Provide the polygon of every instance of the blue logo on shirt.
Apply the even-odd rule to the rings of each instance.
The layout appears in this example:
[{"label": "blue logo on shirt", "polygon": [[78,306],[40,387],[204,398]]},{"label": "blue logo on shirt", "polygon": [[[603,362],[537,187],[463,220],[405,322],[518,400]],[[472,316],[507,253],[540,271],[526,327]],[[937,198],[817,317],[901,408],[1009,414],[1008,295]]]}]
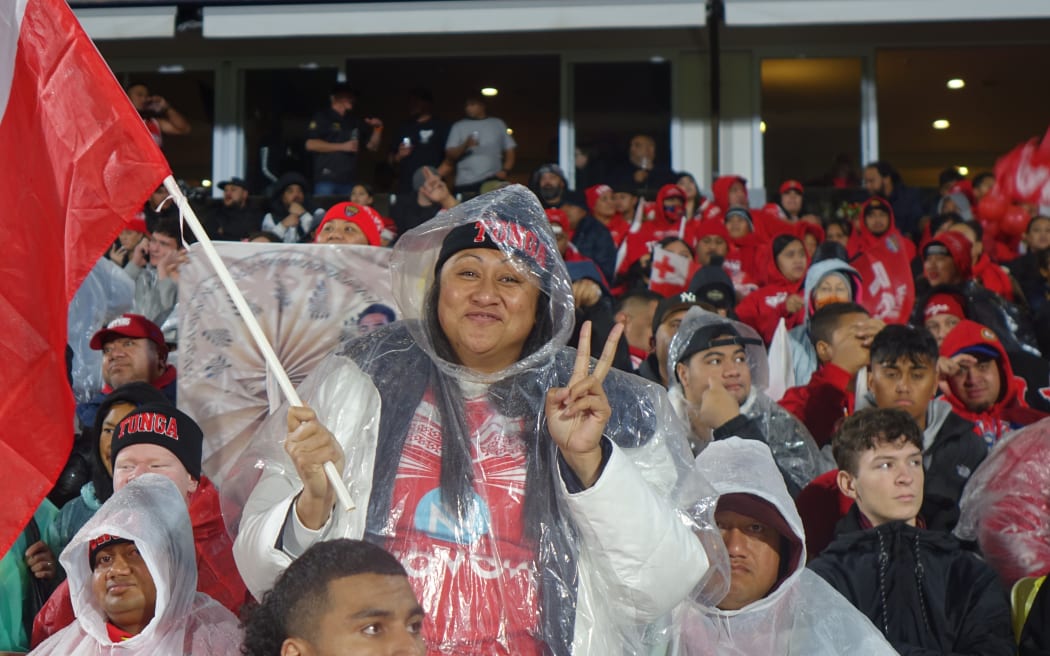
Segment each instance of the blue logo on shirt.
[{"label": "blue logo on shirt", "polygon": [[416,508],[414,516],[414,528],[437,539],[458,544],[471,544],[490,531],[491,517],[487,504],[474,492],[464,516],[460,517],[451,516],[447,508],[442,504],[440,489],[434,489],[423,496]]}]

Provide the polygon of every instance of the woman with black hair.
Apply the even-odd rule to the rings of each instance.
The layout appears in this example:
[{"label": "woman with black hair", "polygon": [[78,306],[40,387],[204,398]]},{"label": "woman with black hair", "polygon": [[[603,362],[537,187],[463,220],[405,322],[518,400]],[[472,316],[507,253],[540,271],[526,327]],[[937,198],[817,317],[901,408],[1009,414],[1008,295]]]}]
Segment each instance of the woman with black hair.
[{"label": "woman with black hair", "polygon": [[[572,328],[571,286],[541,206],[528,190],[517,185],[480,196],[405,234],[394,247],[391,284],[404,320],[350,343],[345,354],[328,359],[300,390],[312,408],[290,408],[273,440],[262,440],[245,458],[270,462],[245,507],[234,551],[243,576],[257,595],[271,586],[279,573],[311,544],[328,539],[363,538],[387,549],[401,561],[426,612],[423,634],[429,654],[599,654],[647,652],[646,640],[666,640],[670,634],[653,629],[679,601],[717,579],[718,597],[727,578],[724,553],[710,519],[711,488],[693,473],[684,428],[674,417],[662,389],[609,369],[620,330],[614,330],[598,362],[564,346]],[[342,471],[357,509],[338,508],[321,466],[330,459]],[[580,342],[589,345],[591,328],[584,326]],[[699,520],[690,519],[689,509],[700,509]]]}]

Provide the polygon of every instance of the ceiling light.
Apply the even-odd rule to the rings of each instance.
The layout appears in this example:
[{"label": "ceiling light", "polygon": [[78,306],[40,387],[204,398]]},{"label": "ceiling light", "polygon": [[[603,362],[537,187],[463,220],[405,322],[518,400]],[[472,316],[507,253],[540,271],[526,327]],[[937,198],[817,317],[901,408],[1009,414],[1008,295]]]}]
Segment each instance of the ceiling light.
[{"label": "ceiling light", "polygon": [[966,166],[961,165],[956,167],[957,171],[962,175],[965,176],[969,175],[969,168]]},{"label": "ceiling light", "polygon": [[765,121],[760,121],[760,126],[759,124],[760,132],[764,134],[767,130],[767,126]]},{"label": "ceiling light", "polygon": [[940,130],[944,130],[950,127],[950,122],[946,119],[938,119],[934,121],[932,125],[934,129]]},{"label": "ceiling light", "polygon": [[960,78],[954,78],[947,81],[947,88],[954,90],[961,89],[965,87],[965,81]]},{"label": "ceiling light", "polygon": [[201,181],[201,186],[206,188],[211,187],[212,183],[212,181],[207,179],[205,179]]},{"label": "ceiling light", "polygon": [[488,97],[492,97],[498,95],[498,89],[491,87],[486,87],[481,89],[481,95]]},{"label": "ceiling light", "polygon": [[513,129],[508,127],[505,132],[509,135],[513,135],[514,133]]}]

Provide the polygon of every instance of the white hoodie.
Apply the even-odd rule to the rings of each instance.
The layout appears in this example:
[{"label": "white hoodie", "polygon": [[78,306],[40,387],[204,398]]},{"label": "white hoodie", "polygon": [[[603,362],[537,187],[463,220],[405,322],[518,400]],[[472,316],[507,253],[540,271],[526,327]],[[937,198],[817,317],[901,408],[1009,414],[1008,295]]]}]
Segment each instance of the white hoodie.
[{"label": "white hoodie", "polygon": [[[136,479],[114,494],[78,532],[59,558],[69,577],[71,599],[77,621],[55,634],[31,653],[35,655],[80,656],[109,654],[118,655],[176,656],[238,653],[242,638],[237,619],[228,610],[203,593],[197,592],[197,572],[192,528],[184,499],[171,481],[159,475],[149,474]],[[105,533],[133,541],[142,555],[156,588],[155,615],[139,634],[126,641],[114,643],[108,637],[105,617],[92,591],[92,572],[89,561],[89,542]]]},{"label": "white hoodie", "polygon": [[690,600],[679,609],[684,628],[675,654],[692,655],[779,655],[818,656],[825,655],[868,656],[897,653],[872,623],[820,577],[805,569],[805,538],[801,519],[777,469],[768,447],[756,441],[733,437],[710,444],[696,459],[696,467],[714,486],[719,494],[746,493],[767,501],[777,509],[800,543],[802,552],[795,570],[769,595],[739,610],[725,611]]}]

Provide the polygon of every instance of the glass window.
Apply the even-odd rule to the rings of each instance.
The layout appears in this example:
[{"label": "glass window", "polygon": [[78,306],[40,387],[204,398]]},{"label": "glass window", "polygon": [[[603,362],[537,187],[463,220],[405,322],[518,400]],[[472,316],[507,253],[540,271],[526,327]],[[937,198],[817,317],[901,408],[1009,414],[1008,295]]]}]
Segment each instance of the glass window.
[{"label": "glass window", "polygon": [[861,141],[861,87],[862,65],[860,58],[793,58],[789,59],[764,59],[761,63],[761,118],[764,124],[764,187],[773,195],[784,180],[795,179],[808,186],[821,187],[853,186],[857,184]]},{"label": "glass window", "polygon": [[190,124],[191,132],[187,135],[162,134],[162,148],[176,179],[184,180],[192,187],[199,187],[201,180],[210,179],[212,168],[212,131],[214,119],[214,73],[210,71],[186,71],[175,73],[157,73],[122,72],[118,78],[126,90],[132,84],[145,84],[151,95],[163,97]]},{"label": "glass window", "polygon": [[586,156],[586,165],[577,157],[576,188],[583,189],[594,184],[607,183],[615,176],[617,169],[626,165],[631,137],[640,134],[650,135],[655,141],[654,165],[663,168],[670,166],[671,74],[670,62],[618,62],[576,63],[573,68],[574,107],[573,112],[577,153]]},{"label": "glass window", "polygon": [[[1050,85],[1050,71],[1042,62],[1050,61],[1050,45],[887,50],[878,51],[876,62],[880,157],[894,165],[907,185],[936,188],[940,171],[951,166],[965,166],[971,174],[992,169],[997,158],[1024,141],[1044,134],[1047,126],[1046,90]],[[938,120],[948,121],[946,129],[936,129],[933,123]],[[949,80],[962,80],[961,88],[948,88]]]}]

